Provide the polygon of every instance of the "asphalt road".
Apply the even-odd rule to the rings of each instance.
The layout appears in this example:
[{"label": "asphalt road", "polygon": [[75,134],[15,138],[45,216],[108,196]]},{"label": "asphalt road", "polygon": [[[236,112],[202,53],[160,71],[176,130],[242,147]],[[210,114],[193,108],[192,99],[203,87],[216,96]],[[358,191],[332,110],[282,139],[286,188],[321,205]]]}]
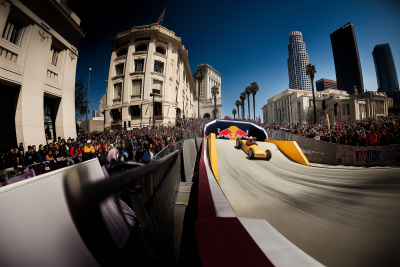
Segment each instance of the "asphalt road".
[{"label": "asphalt road", "polygon": [[217,151],[220,186],[238,217],[264,219],[299,248],[323,264],[329,266],[400,266],[400,168],[386,167],[369,168],[329,166],[321,164],[306,166],[294,162],[285,156],[273,143],[257,142],[262,150],[270,149],[273,157],[268,161],[262,159],[250,160],[243,150],[235,148],[235,140],[217,140]]}]

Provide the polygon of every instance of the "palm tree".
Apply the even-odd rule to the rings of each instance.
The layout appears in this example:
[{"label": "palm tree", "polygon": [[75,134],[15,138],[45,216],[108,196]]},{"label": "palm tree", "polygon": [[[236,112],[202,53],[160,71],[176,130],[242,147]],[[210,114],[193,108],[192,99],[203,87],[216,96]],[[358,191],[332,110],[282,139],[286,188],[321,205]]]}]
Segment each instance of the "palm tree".
[{"label": "palm tree", "polygon": [[246,94],[247,93],[243,92],[241,94],[240,92],[240,97],[242,109],[242,118],[245,119],[245,112],[244,103],[246,99]]},{"label": "palm tree", "polygon": [[235,108],[234,110],[233,108],[232,113],[234,116],[234,120],[235,118],[235,116],[237,112]]},{"label": "palm tree", "polygon": [[248,86],[246,87],[244,92],[246,93],[248,102],[248,112],[249,116],[248,116],[250,120],[250,103],[249,103],[251,91],[251,86]]},{"label": "palm tree", "polygon": [[197,68],[196,72],[194,74],[198,83],[198,90],[197,94],[198,102],[198,118],[200,118],[200,87],[203,80],[205,76],[204,67],[201,65],[200,64]]},{"label": "palm tree", "polygon": [[314,74],[317,73],[315,66],[310,63],[306,66],[306,75],[308,75],[310,77],[312,85],[313,104],[314,112],[314,123],[316,123],[316,110],[315,101],[314,88],[314,84],[313,82],[314,78]]},{"label": "palm tree", "polygon": [[240,100],[236,100],[235,105],[237,106],[238,118],[240,118],[240,111],[239,106],[241,106],[241,101]]},{"label": "palm tree", "polygon": [[219,92],[219,87],[215,86],[214,85],[211,89],[211,94],[213,95],[214,99],[214,119],[216,119],[216,96]]},{"label": "palm tree", "polygon": [[258,91],[259,91],[259,87],[257,83],[258,82],[252,82],[250,85],[250,89],[251,93],[253,96],[253,107],[254,121],[255,119],[255,96]]}]

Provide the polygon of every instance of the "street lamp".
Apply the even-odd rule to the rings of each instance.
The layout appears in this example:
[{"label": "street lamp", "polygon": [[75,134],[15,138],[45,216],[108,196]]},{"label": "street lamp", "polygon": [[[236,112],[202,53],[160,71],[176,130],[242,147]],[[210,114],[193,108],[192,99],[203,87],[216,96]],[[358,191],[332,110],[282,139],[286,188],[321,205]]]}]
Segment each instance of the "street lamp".
[{"label": "street lamp", "polygon": [[87,93],[86,108],[86,116],[87,132],[87,136],[89,140],[90,137],[89,129],[88,114],[88,96],[89,92],[90,76],[91,70],[92,70],[90,66],[89,71],[89,76],[88,80]]},{"label": "street lamp", "polygon": [[150,93],[150,97],[153,97],[153,109],[152,113],[153,121],[153,130],[155,127],[154,112],[155,108],[154,103],[154,98],[155,94],[154,93]]}]

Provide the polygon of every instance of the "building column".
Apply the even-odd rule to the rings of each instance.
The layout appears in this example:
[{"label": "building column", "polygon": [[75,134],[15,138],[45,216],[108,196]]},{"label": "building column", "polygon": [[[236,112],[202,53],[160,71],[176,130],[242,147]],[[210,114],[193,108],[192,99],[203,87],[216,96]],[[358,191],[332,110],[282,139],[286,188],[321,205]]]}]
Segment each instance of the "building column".
[{"label": "building column", "polygon": [[1,37],[5,28],[7,19],[10,11],[10,4],[6,1],[1,1],[4,2],[0,4],[0,35]]}]

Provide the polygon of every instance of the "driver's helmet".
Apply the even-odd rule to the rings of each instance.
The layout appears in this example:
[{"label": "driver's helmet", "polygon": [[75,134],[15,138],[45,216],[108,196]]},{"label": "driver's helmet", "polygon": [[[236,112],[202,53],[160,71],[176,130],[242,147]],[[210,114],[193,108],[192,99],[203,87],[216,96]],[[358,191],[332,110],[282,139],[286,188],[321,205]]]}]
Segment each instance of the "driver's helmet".
[{"label": "driver's helmet", "polygon": [[256,137],[253,137],[253,140],[256,141]]},{"label": "driver's helmet", "polygon": [[252,140],[254,138],[251,136],[250,135],[249,140]]}]

